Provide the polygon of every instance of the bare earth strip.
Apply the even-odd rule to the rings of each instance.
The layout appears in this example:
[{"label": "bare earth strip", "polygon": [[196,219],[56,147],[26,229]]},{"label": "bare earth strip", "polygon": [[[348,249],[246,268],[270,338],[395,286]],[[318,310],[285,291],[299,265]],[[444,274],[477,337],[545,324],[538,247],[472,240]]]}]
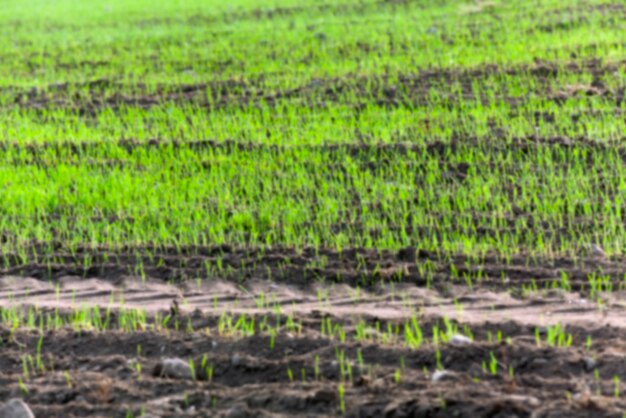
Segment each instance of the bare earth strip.
[{"label": "bare earth strip", "polygon": [[[37,306],[40,312],[70,314],[94,305],[111,308],[114,320],[120,310],[141,309],[151,318],[172,314],[177,328],[148,329],[127,333],[115,328],[115,319],[109,331],[62,329],[41,334],[1,327],[0,397],[25,396],[37,416],[125,416],[130,411],[156,417],[253,416],[284,417],[305,413],[309,416],[335,416],[343,412],[355,417],[451,416],[509,416],[542,417],[565,411],[570,416],[615,416],[625,404],[612,396],[616,388],[610,377],[626,371],[623,355],[626,349],[619,339],[624,327],[624,310],[616,291],[600,305],[571,292],[539,291],[518,299],[500,291],[455,286],[444,292],[403,283],[365,290],[343,284],[299,286],[253,279],[242,286],[227,280],[189,281],[177,286],[157,280],[124,277],[116,282],[67,276],[54,283],[37,279],[7,276],[0,279],[0,303],[8,309]],[[199,370],[197,381],[156,376],[151,371],[167,356],[211,365],[211,375]],[[219,331],[223,316],[281,323],[283,328],[273,337],[264,331],[248,336]],[[433,329],[444,329],[443,316],[462,332],[472,332],[473,342],[461,345],[434,340]],[[404,325],[417,318],[424,332],[424,344],[412,347],[403,342]],[[558,323],[573,336],[571,347],[547,344],[546,329]],[[41,368],[29,368],[28,356],[43,359]],[[368,326],[366,339],[357,339],[359,322]],[[388,328],[400,327],[395,340],[385,340]],[[292,318],[299,326],[289,328],[284,318]],[[338,330],[346,333],[346,337],[328,335]],[[180,308],[173,314],[174,300]],[[182,331],[189,326],[196,332]],[[339,393],[344,390],[343,405]]]},{"label": "bare earth strip", "polygon": [[[321,312],[337,317],[366,317],[384,320],[401,320],[417,315],[421,317],[447,317],[463,323],[473,324],[514,321],[521,324],[543,326],[558,324],[579,326],[584,325],[626,327],[624,295],[614,292],[606,296],[605,303],[601,305],[578,294],[552,290],[536,292],[525,298],[514,298],[509,293],[485,290],[470,290],[460,286],[452,290],[453,295],[443,296],[440,292],[404,284],[390,285],[383,289],[365,291],[361,289],[339,284],[327,285],[316,284],[305,288],[263,281],[249,282],[244,286],[227,281],[215,280],[199,283],[189,282],[180,286],[153,280],[143,281],[139,278],[125,277],[121,284],[113,285],[109,281],[68,276],[63,278],[55,285],[35,279],[9,276],[0,278],[0,305],[7,306],[31,305],[43,308],[69,310],[93,306],[115,309],[140,309],[152,314],[168,310],[175,299],[183,311],[189,313],[196,311],[212,314],[228,313],[256,315],[270,313],[279,305],[282,312],[298,316]],[[266,306],[260,306],[262,299],[266,301]]]}]

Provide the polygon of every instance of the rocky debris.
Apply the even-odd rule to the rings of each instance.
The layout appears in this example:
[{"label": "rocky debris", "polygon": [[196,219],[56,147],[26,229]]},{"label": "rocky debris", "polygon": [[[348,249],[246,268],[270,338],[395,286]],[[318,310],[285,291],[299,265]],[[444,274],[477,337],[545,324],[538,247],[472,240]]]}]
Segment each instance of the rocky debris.
[{"label": "rocky debris", "polygon": [[602,247],[596,244],[591,244],[590,247],[590,252],[592,256],[597,257],[603,258],[606,257],[606,254]]},{"label": "rocky debris", "polygon": [[25,403],[20,399],[11,399],[3,405],[0,409],[0,418],[34,418],[34,415],[26,403]]},{"label": "rocky debris", "polygon": [[457,346],[461,346],[470,345],[473,341],[468,337],[460,334],[456,334],[451,337],[449,341],[451,345]]},{"label": "rocky debris", "polygon": [[457,376],[455,373],[444,370],[438,370],[433,373],[431,377],[431,381],[435,383],[437,382],[448,381],[452,381],[457,380]]},{"label": "rocky debris", "polygon": [[156,377],[164,377],[182,379],[193,379],[193,372],[188,362],[185,361],[179,358],[164,358],[155,365],[152,375]]},{"label": "rocky debris", "polygon": [[227,418],[249,418],[253,416],[253,415],[245,403],[236,403],[229,409],[225,416]]},{"label": "rocky debris", "polygon": [[231,358],[231,365],[235,367],[242,365],[243,361],[243,357],[236,353]]},{"label": "rocky debris", "polygon": [[585,357],[583,360],[585,371],[590,372],[594,370],[597,366],[597,361],[594,359],[590,357]]},{"label": "rocky debris", "polygon": [[598,259],[602,259],[606,258],[606,254],[604,250],[600,245],[593,243],[587,243],[589,244],[584,244],[580,247],[579,252],[581,255],[590,257]]}]

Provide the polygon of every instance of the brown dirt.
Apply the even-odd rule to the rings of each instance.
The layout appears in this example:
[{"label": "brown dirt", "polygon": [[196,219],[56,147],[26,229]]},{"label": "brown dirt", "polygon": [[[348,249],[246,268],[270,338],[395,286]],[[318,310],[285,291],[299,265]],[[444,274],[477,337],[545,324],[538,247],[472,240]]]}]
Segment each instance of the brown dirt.
[{"label": "brown dirt", "polygon": [[[398,251],[347,250],[340,254],[331,251],[245,250],[224,246],[212,248],[199,247],[156,251],[153,265],[147,260],[143,279],[128,272],[139,256],[121,251],[107,263],[94,252],[94,269],[80,270],[81,253],[56,257],[58,264],[49,269],[34,265],[8,267],[0,281],[0,305],[5,308],[37,306],[43,317],[58,311],[62,316],[87,306],[109,307],[113,329],[101,332],[69,329],[43,332],[0,328],[0,399],[22,396],[40,417],[125,417],[129,409],[137,416],[142,409],[158,417],[251,416],[335,416],[340,413],[339,384],[343,382],[347,417],[484,416],[618,416],[626,402],[615,396],[614,375],[626,380],[626,364],[623,360],[624,344],[620,337],[626,327],[622,279],[626,258],[601,258],[584,255],[575,263],[571,257],[540,259],[519,256],[505,263],[490,254],[466,267],[465,257],[439,255],[410,248]],[[199,371],[197,382],[152,376],[152,370],[162,357],[177,357],[200,364],[204,355],[214,368],[212,381]],[[218,325],[224,314],[254,318],[256,323],[276,324],[279,306],[282,326],[272,349],[267,330],[249,337],[220,331]],[[150,320],[176,312],[166,329],[143,328],[131,333],[116,328],[120,309],[145,309]],[[435,323],[444,330],[446,317],[463,332],[471,332],[476,342],[461,347],[440,343],[440,365],[431,336]],[[234,278],[192,279],[204,261],[218,258],[235,270]],[[416,349],[403,344],[403,325],[415,316],[429,342]],[[600,270],[612,277],[613,293],[591,293],[585,278],[589,272]],[[572,335],[572,346],[557,347],[546,344],[546,327],[559,323]],[[24,372],[24,356],[36,357],[40,334],[43,338],[41,354],[45,370]],[[569,274],[573,292],[546,289],[552,281],[559,280],[561,270]],[[483,271],[470,290],[462,279],[450,280],[452,263],[461,276]],[[352,365],[352,377],[341,376],[336,353],[343,352]],[[327,321],[347,332],[344,342],[321,331]],[[367,340],[355,341],[358,322],[368,325]],[[440,382],[431,381],[438,366],[452,373]],[[400,330],[398,339],[384,340],[387,327]],[[431,265],[432,279],[420,276],[418,266]],[[494,354],[498,364],[494,373],[483,370]],[[252,266],[272,267],[271,279]],[[286,327],[288,316],[302,329]],[[595,359],[595,368],[584,364],[587,357]],[[360,368],[357,359],[360,350],[365,365]],[[591,350],[586,349],[587,337],[592,339]],[[325,257],[327,263],[310,266]],[[316,355],[319,363],[317,379],[315,369]],[[531,289],[532,277],[539,289]]]},{"label": "brown dirt", "polygon": [[[436,253],[409,246],[399,251],[348,248],[340,252],[328,249],[304,248],[298,251],[287,248],[239,248],[226,245],[209,247],[198,246],[175,248],[137,247],[121,248],[116,250],[104,248],[95,249],[79,248],[72,251],[64,250],[61,243],[49,243],[44,246],[33,246],[28,252],[38,252],[40,262],[23,263],[18,254],[4,253],[0,273],[5,276],[18,276],[55,281],[65,276],[96,278],[115,284],[128,277],[143,275],[144,280],[177,283],[187,281],[221,279],[243,284],[252,280],[266,280],[304,288],[314,281],[342,284],[370,289],[382,284],[400,283],[444,289],[449,286],[466,283],[465,276],[472,278],[473,285],[490,290],[508,289],[512,284],[517,290],[534,282],[542,289],[561,279],[562,273],[566,273],[574,291],[588,291],[588,276],[593,273],[599,273],[610,278],[615,290],[624,285],[623,272],[626,267],[626,256],[594,257],[584,248],[580,248],[577,254],[556,254],[552,257],[542,257],[529,254],[519,254],[506,260],[501,256],[489,253],[480,257],[470,257],[458,254]],[[143,273],[136,270],[141,264]],[[91,260],[86,267],[85,259]]]},{"label": "brown dirt", "polygon": [[[355,290],[346,286],[332,289],[328,300],[318,303],[312,290],[305,292],[261,282],[244,290],[229,282],[210,282],[194,290],[197,296],[189,296],[190,289],[129,281],[117,288],[97,280],[85,281],[67,279],[62,281],[61,312],[68,309],[70,288],[75,290],[74,304],[102,303],[95,294],[124,289],[127,307],[140,306],[158,310],[171,302],[168,298],[183,295],[180,311],[174,318],[184,331],[177,331],[172,320],[168,330],[125,332],[113,329],[106,332],[65,330],[44,332],[41,353],[44,368],[24,374],[23,359],[28,355],[36,357],[40,333],[0,329],[0,398],[19,396],[29,403],[38,417],[125,417],[129,410],[138,416],[141,411],[160,417],[240,416],[244,417],[331,416],[340,415],[339,383],[344,385],[347,417],[445,417],[510,416],[525,417],[572,416],[618,416],[626,402],[614,396],[613,376],[626,377],[626,364],[623,360],[623,312],[611,308],[602,320],[596,308],[584,306],[559,318],[573,337],[572,347],[555,347],[535,342],[535,326],[540,325],[539,311],[565,309],[569,295],[562,298],[539,297],[532,302],[517,302],[503,294],[474,292],[456,298],[466,307],[458,326],[468,325],[476,341],[467,347],[440,344],[441,362],[437,364],[436,346],[430,343],[413,350],[398,342],[379,343],[374,331],[370,341],[354,341],[357,320],[386,331],[388,325],[401,326],[416,311],[426,338],[431,339],[434,324],[445,327],[438,315],[444,313],[443,304],[454,310],[449,298],[413,287],[362,295],[360,300],[347,296]],[[302,330],[292,332],[283,327],[272,347],[267,332],[248,337],[220,334],[217,324],[222,311],[245,312],[259,323],[265,318],[272,325],[277,324],[275,310],[254,307],[250,296],[273,291],[284,308],[282,324],[289,313]],[[197,382],[152,376],[152,370],[162,357],[178,357],[201,365],[203,356],[214,369],[211,381],[200,371]],[[1,284],[34,289],[27,301],[47,306],[46,284],[33,280],[4,279]],[[330,320],[347,332],[346,342],[321,334],[322,322]],[[341,374],[336,353],[344,353],[352,368],[352,376]],[[401,308],[400,294],[409,295],[412,301],[424,303],[424,309]],[[437,366],[451,373],[442,381],[432,382]],[[492,373],[483,369],[493,356],[498,360],[497,370]],[[508,314],[517,304],[528,309],[511,318]],[[594,357],[596,368],[586,366],[585,357]],[[588,353],[584,347],[588,335],[594,343]],[[218,297],[217,308],[207,308],[214,296]],[[499,331],[508,343],[494,341]],[[494,310],[480,309],[480,304],[495,306]],[[116,325],[117,317],[114,311],[111,322]],[[359,351],[364,365],[359,366]],[[17,383],[22,378],[26,389]]]}]

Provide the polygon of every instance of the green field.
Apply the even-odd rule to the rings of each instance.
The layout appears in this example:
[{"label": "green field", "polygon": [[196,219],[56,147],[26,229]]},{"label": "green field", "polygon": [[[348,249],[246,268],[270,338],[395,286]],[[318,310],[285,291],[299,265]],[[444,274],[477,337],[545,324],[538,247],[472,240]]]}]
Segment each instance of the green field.
[{"label": "green field", "polygon": [[[286,417],[299,415],[369,417],[588,417],[619,417],[626,408],[623,340],[626,275],[626,4],[616,0],[321,0],[185,0],[29,0],[0,2],[0,400],[21,395],[41,416],[188,417]],[[147,371],[165,355],[182,359],[205,374],[185,378]]]},{"label": "green field", "polygon": [[624,103],[625,76],[622,7],[604,2],[549,1],[492,3],[403,1],[319,2],[182,2],[94,1],[78,5],[70,1],[30,2],[2,7],[0,48],[1,234],[3,251],[21,251],[25,263],[48,250],[27,251],[31,245],[58,242],[63,246],[175,246],[198,245],[353,247],[396,249],[410,245],[438,251],[564,253],[582,243],[598,242],[610,253],[621,253],[626,235],[623,220],[624,167],[620,140],[625,132]]}]

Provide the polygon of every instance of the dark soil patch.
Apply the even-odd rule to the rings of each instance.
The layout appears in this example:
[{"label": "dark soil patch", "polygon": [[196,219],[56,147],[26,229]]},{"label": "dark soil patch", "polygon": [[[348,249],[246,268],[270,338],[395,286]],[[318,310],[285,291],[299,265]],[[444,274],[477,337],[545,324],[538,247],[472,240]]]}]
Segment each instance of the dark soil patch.
[{"label": "dark soil patch", "polygon": [[[508,77],[525,77],[533,80],[528,85],[536,85],[538,94],[558,103],[580,95],[599,95],[619,105],[624,99],[624,91],[590,86],[583,88],[565,90],[546,95],[549,82],[555,80],[559,75],[590,73],[596,80],[623,67],[623,62],[603,63],[597,60],[575,61],[567,63],[538,61],[533,64],[514,67],[501,67],[491,64],[468,69],[423,69],[416,73],[401,74],[394,78],[384,75],[376,78],[368,77],[350,77],[327,79],[315,79],[300,86],[286,89],[268,88],[266,79],[262,76],[249,80],[228,80],[186,85],[158,85],[149,87],[143,84],[129,85],[106,79],[99,79],[79,84],[55,84],[42,89],[36,88],[5,87],[0,91],[15,106],[34,109],[61,108],[72,109],[84,116],[96,115],[100,109],[130,106],[148,108],[166,103],[191,103],[212,110],[228,107],[250,107],[260,103],[271,105],[277,102],[292,99],[314,108],[325,107],[328,102],[344,102],[358,111],[372,104],[389,107],[409,107],[426,105],[431,99],[431,92],[433,88],[441,90],[439,96],[450,90],[451,85],[458,84],[461,93],[447,94],[447,100],[450,104],[460,100],[481,100],[488,103],[492,99],[485,97],[476,97],[472,86],[477,82],[497,81]],[[516,107],[526,99],[517,97],[508,97],[505,91],[496,91],[497,98]]]},{"label": "dark soil patch", "polygon": [[[99,249],[79,249],[67,253],[60,243],[31,248],[28,253],[39,252],[39,263],[24,262],[18,254],[3,253],[4,266],[0,272],[4,275],[18,275],[46,280],[54,280],[66,276],[96,278],[114,283],[138,272],[139,265],[144,277],[165,282],[182,282],[201,278],[206,279],[217,278],[242,283],[252,280],[270,280],[302,287],[317,283],[334,283],[370,288],[389,283],[408,283],[416,286],[443,289],[457,284],[464,285],[471,279],[472,286],[497,290],[513,288],[518,291],[524,286],[536,286],[540,289],[550,288],[559,283],[565,273],[573,291],[590,292],[589,276],[603,277],[601,290],[610,285],[616,290],[624,285],[623,276],[626,260],[624,256],[598,257],[581,247],[577,256],[557,255],[550,257],[521,254],[507,258],[494,254],[476,257],[427,251],[412,247],[397,251],[350,248],[339,252],[327,249],[306,248],[299,250],[284,248],[237,248],[229,246],[165,248],[139,247],[115,250]],[[86,268],[84,260],[91,260]]]},{"label": "dark soil patch", "polygon": [[[196,314],[191,317],[180,317],[181,323],[192,321],[195,331],[141,331],[129,334],[113,329],[101,332],[62,330],[42,333],[2,330],[0,393],[1,398],[21,396],[39,417],[101,416],[125,417],[129,410],[136,414],[143,410],[161,417],[231,416],[238,410],[238,416],[265,416],[286,415],[333,416],[341,413],[340,384],[345,388],[345,413],[351,417],[460,416],[532,416],[552,416],[556,414],[571,416],[613,416],[626,405],[622,399],[614,397],[614,376],[626,380],[626,366],[620,356],[613,354],[621,345],[612,329],[596,329],[593,336],[593,350],[587,353],[579,344],[561,348],[533,342],[533,330],[513,323],[503,324],[497,328],[510,338],[509,343],[487,342],[485,336],[496,329],[490,325],[472,327],[476,341],[464,347],[427,344],[413,350],[396,343],[389,345],[331,339],[320,334],[318,319],[313,316],[294,318],[305,325],[298,335],[281,330],[271,346],[268,334],[245,337],[221,335],[217,327],[219,317]],[[209,367],[198,372],[198,382],[153,376],[152,370],[162,357],[176,357]],[[30,355],[35,358],[41,353],[43,367],[32,369],[25,375],[23,364]],[[439,366],[449,373],[442,381],[434,381],[433,375]],[[337,323],[350,330],[353,318],[332,318]],[[428,320],[420,322],[427,334],[435,323]],[[589,369],[583,359],[595,357],[596,366]],[[573,329],[577,339],[589,330]],[[18,384],[20,378],[24,382],[21,390]],[[37,350],[41,334],[43,343]]]},{"label": "dark soil patch", "polygon": [[[544,137],[537,135],[507,138],[494,131],[495,135],[486,140],[471,136],[458,136],[449,141],[436,140],[420,143],[411,142],[408,136],[398,136],[394,142],[382,142],[376,138],[364,137],[362,142],[330,142],[319,145],[302,144],[286,145],[269,144],[261,142],[232,139],[220,140],[213,139],[169,140],[154,139],[143,141],[132,139],[109,140],[105,142],[97,141],[60,141],[41,143],[0,142],[0,151],[23,151],[35,158],[45,152],[49,157],[65,158],[76,155],[88,158],[92,154],[106,154],[108,150],[119,148],[124,150],[130,155],[136,150],[171,148],[175,150],[182,149],[202,150],[209,149],[217,150],[227,153],[253,151],[271,152],[276,154],[306,150],[335,154],[345,154],[355,157],[367,157],[383,159],[392,155],[401,156],[409,153],[430,154],[434,156],[446,157],[466,149],[480,148],[491,152],[514,153],[529,153],[541,147],[574,148],[583,148],[595,151],[608,151],[620,154],[626,162],[626,146],[620,145],[626,138],[621,138],[613,143],[603,143],[584,136],[570,138],[564,136]],[[95,161],[92,163],[103,165],[118,162]],[[592,153],[587,158],[594,158]]]}]

